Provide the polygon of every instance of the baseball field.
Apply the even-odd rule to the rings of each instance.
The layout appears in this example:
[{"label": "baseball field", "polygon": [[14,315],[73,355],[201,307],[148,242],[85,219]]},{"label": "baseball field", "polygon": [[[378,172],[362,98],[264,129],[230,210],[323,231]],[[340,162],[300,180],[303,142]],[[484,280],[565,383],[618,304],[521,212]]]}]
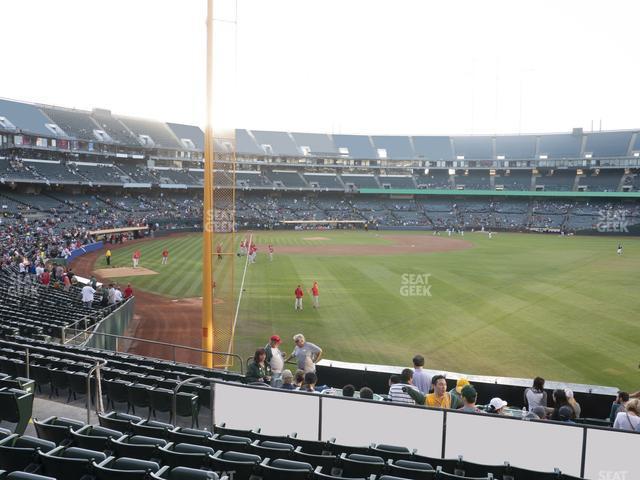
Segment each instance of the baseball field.
[{"label": "baseball field", "polygon": [[[301,332],[324,349],[326,359],[407,366],[415,353],[425,354],[427,367],[473,374],[526,377],[540,375],[549,380],[616,386],[637,391],[640,356],[640,239],[603,237],[564,237],[549,235],[498,233],[490,240],[485,233],[434,237],[431,233],[367,232],[362,231],[260,232],[251,234],[259,249],[256,264],[248,264],[235,335],[235,351],[246,357],[275,333],[283,337],[283,351],[291,352],[293,334]],[[146,241],[114,250],[112,263],[116,267],[130,267],[132,251],[139,248],[142,254],[141,265],[148,274],[116,278],[121,285],[130,281],[134,290],[197,303],[201,290],[201,235],[193,234]],[[226,256],[218,263],[217,282],[229,273],[231,262],[235,262],[234,282],[239,287],[247,260],[234,254],[244,233],[236,235],[236,245],[225,245]],[[304,311],[294,311],[294,290],[299,283],[305,288]],[[320,309],[312,308],[309,290],[316,280],[320,289]],[[166,247],[170,252],[168,265],[161,265],[161,252]],[[269,261],[266,245],[273,244],[275,251],[273,261]],[[617,242],[624,244],[624,255],[616,255]],[[199,329],[199,306],[193,321]],[[175,322],[188,322],[183,315]],[[95,268],[104,266],[100,258]]]}]

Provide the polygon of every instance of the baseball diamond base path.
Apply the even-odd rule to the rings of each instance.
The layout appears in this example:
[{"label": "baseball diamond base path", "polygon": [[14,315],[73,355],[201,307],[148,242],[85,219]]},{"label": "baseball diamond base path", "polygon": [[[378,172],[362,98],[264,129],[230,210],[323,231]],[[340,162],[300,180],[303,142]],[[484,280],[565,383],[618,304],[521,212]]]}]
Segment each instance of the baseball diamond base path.
[{"label": "baseball diamond base path", "polygon": [[[201,348],[201,323],[202,301],[199,297],[174,299],[133,288],[136,299],[134,318],[124,335],[144,339],[181,345],[197,348]],[[463,250],[473,247],[472,243],[464,240],[440,236],[418,235],[381,234],[375,234],[391,244],[364,245],[332,244],[330,238],[323,237],[318,245],[306,246],[289,245],[278,247],[277,254],[294,254],[331,256],[378,255],[392,255],[412,253],[431,253]],[[103,267],[103,251],[89,253],[74,260],[73,267],[78,274],[85,276],[95,275],[99,281],[108,283],[110,278],[125,276],[157,274],[157,272],[142,267],[96,268],[98,264]],[[136,354],[174,360],[174,350],[166,346],[138,341],[121,344],[119,349]],[[178,350],[175,354],[176,360],[199,364],[201,360],[199,353],[186,350]],[[140,242],[150,241],[154,239],[143,239],[128,242],[122,245],[110,245],[112,251]],[[175,234],[164,238],[175,238],[190,234]]]}]

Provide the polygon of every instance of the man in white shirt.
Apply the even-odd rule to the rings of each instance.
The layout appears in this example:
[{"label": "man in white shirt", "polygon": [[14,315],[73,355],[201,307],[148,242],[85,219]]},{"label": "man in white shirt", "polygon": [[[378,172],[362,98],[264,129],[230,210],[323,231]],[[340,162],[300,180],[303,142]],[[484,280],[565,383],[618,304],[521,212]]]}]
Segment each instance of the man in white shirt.
[{"label": "man in white shirt", "polygon": [[122,291],[121,291],[119,287],[116,286],[114,294],[114,303],[118,303],[122,301],[123,297]]},{"label": "man in white shirt", "polygon": [[277,335],[273,335],[270,339],[269,344],[265,347],[266,355],[266,360],[269,364],[271,368],[272,374],[271,387],[279,388],[282,384],[282,374],[284,367],[284,353],[280,351],[279,346],[281,343],[281,338]]},{"label": "man in white shirt", "polygon": [[422,355],[415,355],[413,359],[414,370],[413,377],[413,384],[424,396],[430,392],[432,376],[423,370],[425,360]]},{"label": "man in white shirt", "polygon": [[85,308],[91,308],[92,304],[94,300],[94,293],[95,295],[96,291],[94,288],[89,285],[85,285],[82,289],[81,291],[82,299],[83,304]]}]

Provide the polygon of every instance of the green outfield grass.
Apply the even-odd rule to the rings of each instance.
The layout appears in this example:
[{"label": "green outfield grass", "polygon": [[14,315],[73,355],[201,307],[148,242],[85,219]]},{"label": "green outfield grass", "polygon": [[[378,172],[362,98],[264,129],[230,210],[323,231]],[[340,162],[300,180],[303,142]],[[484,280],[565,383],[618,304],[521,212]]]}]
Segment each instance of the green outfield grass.
[{"label": "green outfield grass", "polygon": [[[407,366],[415,353],[425,354],[428,368],[467,372],[473,374],[531,377],[539,374],[550,380],[619,386],[634,391],[638,389],[638,364],[640,360],[640,240],[624,238],[624,256],[616,256],[617,237],[561,237],[549,235],[497,234],[491,241],[483,234],[467,234],[464,239],[473,242],[473,248],[456,252],[378,256],[353,256],[287,255],[277,253],[282,245],[319,245],[304,239],[310,232],[259,232],[253,236],[261,250],[257,263],[248,268],[236,334],[236,351],[247,357],[274,332],[284,337],[284,351],[292,350],[291,335],[301,332],[324,349],[327,359]],[[142,266],[158,271],[158,275],[118,279],[141,289],[173,297],[201,296],[201,235],[154,240],[141,244]],[[328,243],[356,246],[388,242],[373,232],[322,232]],[[309,289],[314,279],[319,281],[321,309],[313,310],[307,293],[303,312],[295,312],[293,291],[299,282]],[[403,296],[400,291],[405,274],[429,274],[430,296]],[[133,246],[114,251],[114,265],[129,265]],[[221,278],[234,260],[237,283],[240,279],[245,260],[230,256],[217,278]],[[160,266],[161,251],[166,245],[171,253],[169,266]],[[277,250],[273,263],[264,255],[268,242]]]}]

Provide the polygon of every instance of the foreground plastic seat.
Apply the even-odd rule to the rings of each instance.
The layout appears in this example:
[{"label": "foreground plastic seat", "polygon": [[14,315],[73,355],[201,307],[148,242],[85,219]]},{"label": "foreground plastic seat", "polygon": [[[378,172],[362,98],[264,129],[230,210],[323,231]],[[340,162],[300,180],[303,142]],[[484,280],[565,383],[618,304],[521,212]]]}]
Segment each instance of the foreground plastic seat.
[{"label": "foreground plastic seat", "polygon": [[33,462],[37,455],[38,451],[48,452],[56,447],[55,443],[34,437],[28,436],[20,436],[14,434],[0,441],[0,469],[8,471],[8,472],[25,470],[27,466]]},{"label": "foreground plastic seat", "polygon": [[39,452],[39,460],[45,474],[59,479],[70,480],[79,480],[84,476],[90,474],[90,467],[92,462],[100,462],[106,460],[106,455],[102,452],[95,451],[74,447],[58,447],[46,453]]},{"label": "foreground plastic seat", "polygon": [[335,480],[344,479],[349,480],[347,479],[354,480],[369,480],[376,477],[345,477],[341,475],[335,476],[331,474],[331,468],[324,468],[321,466],[317,466],[313,473],[312,478],[315,480]]},{"label": "foreground plastic seat", "polygon": [[312,475],[313,470],[312,466],[308,463],[282,459],[277,459],[270,462],[266,458],[260,465],[260,472],[261,470],[263,480],[308,480]]},{"label": "foreground plastic seat", "polygon": [[176,429],[169,431],[167,439],[171,442],[178,443],[184,443],[202,445],[206,445],[207,439],[213,436],[212,435],[211,431],[180,427],[177,427]]},{"label": "foreground plastic seat", "polygon": [[294,449],[293,445],[285,443],[266,441],[263,442],[255,441],[248,446],[248,452],[263,457],[261,458],[280,459],[291,459]]},{"label": "foreground plastic seat", "polygon": [[40,421],[34,418],[33,421],[37,435],[39,438],[51,441],[59,445],[64,442],[68,442],[72,440],[71,431],[73,429],[77,430],[85,426],[84,422],[61,417],[52,416]]},{"label": "foreground plastic seat", "polygon": [[51,477],[32,473],[24,472],[13,472],[7,475],[7,480],[57,480],[53,477]]},{"label": "foreground plastic seat", "polygon": [[217,434],[207,440],[206,445],[218,450],[227,451],[231,451],[248,452],[248,449],[251,443],[251,439],[247,437],[240,437],[232,435],[219,435]]},{"label": "foreground plastic seat", "polygon": [[0,389],[0,420],[6,421],[11,423],[15,423],[14,432],[19,434],[23,434],[32,416],[33,404],[34,395],[15,389]]},{"label": "foreground plastic seat", "polygon": [[510,480],[558,480],[562,477],[558,469],[553,472],[539,472],[507,465],[502,478]]},{"label": "foreground plastic seat", "polygon": [[98,414],[99,422],[101,426],[122,432],[128,434],[133,432],[132,424],[140,422],[142,419],[137,416],[119,412],[113,411],[104,414]]},{"label": "foreground plastic seat", "polygon": [[229,480],[229,477],[225,475],[221,477],[215,472],[186,467],[163,467],[159,472],[150,474],[152,479],[161,480]]},{"label": "foreground plastic seat", "polygon": [[247,479],[255,472],[257,467],[262,460],[259,456],[240,452],[230,451],[226,452],[218,451],[208,459],[209,468],[218,472],[234,472],[234,478]]},{"label": "foreground plastic seat", "polygon": [[97,451],[103,451],[108,448],[110,438],[119,438],[123,436],[122,432],[99,426],[87,425],[78,430],[72,430],[71,433],[75,445],[81,448]]},{"label": "foreground plastic seat", "polygon": [[168,465],[174,467],[182,466],[194,468],[200,468],[208,465],[208,457],[214,455],[215,452],[213,448],[201,445],[197,445],[184,443],[169,443],[158,450],[159,457],[163,465]]},{"label": "foreground plastic seat", "polygon": [[107,398],[107,409],[110,406],[115,409],[116,407],[115,403],[126,403],[128,408],[127,413],[129,412],[128,387],[133,383],[116,379],[114,380],[103,380],[102,382]]},{"label": "foreground plastic seat", "polygon": [[297,447],[294,451],[291,458],[296,461],[304,462],[309,463],[317,467],[322,467],[324,473],[330,472],[333,467],[337,465],[338,457],[331,455],[327,455],[307,453],[303,451],[301,447]]},{"label": "foreground plastic seat", "polygon": [[385,462],[382,457],[369,455],[355,454],[342,454],[340,458],[339,463],[343,471],[343,475],[354,477],[363,477],[371,475],[380,475],[385,468]]},{"label": "foreground plastic seat", "polygon": [[157,450],[167,444],[166,440],[138,435],[124,436],[117,439],[111,438],[109,442],[109,448],[116,457],[123,457],[134,458],[144,460],[149,460],[153,458],[157,458],[158,453]]},{"label": "foreground plastic seat", "polygon": [[[192,423],[191,427],[198,427],[198,421],[199,405],[197,395],[183,392],[178,392],[176,396],[176,417],[187,417],[191,418]],[[156,388],[149,391],[150,399],[150,406],[152,413],[155,419],[156,412],[160,412],[169,413],[169,423],[174,421],[172,408],[173,400],[173,391],[162,388]]]},{"label": "foreground plastic seat", "polygon": [[390,461],[388,463],[388,470],[390,474],[396,476],[414,480],[431,480],[435,478],[436,473],[431,464],[423,462],[419,462],[401,459],[402,460]]},{"label": "foreground plastic seat", "polygon": [[468,477],[463,475],[459,475],[450,473],[446,473],[439,468],[436,472],[435,480],[465,480],[463,479],[469,480],[493,480],[494,478],[492,474],[488,474],[487,476],[479,477]]},{"label": "foreground plastic seat", "polygon": [[131,429],[134,434],[139,435],[147,436],[155,438],[161,438],[165,439],[168,438],[169,432],[175,428],[174,425],[153,420],[143,420],[139,422],[132,424]]},{"label": "foreground plastic seat", "polygon": [[150,397],[150,392],[153,388],[149,386],[140,383],[127,386],[127,395],[129,408],[134,415],[136,414],[135,407],[143,408],[148,408],[148,413],[147,418],[150,418],[151,414]]},{"label": "foreground plastic seat", "polygon": [[159,464],[155,462],[124,457],[121,458],[110,457],[99,463],[92,463],[92,469],[96,478],[100,480],[145,480],[153,473],[157,472],[160,468]]},{"label": "foreground plastic seat", "polygon": [[390,459],[394,460],[403,459],[410,460],[415,452],[415,450],[412,451],[405,447],[383,444],[376,445],[372,445],[370,448],[370,454],[375,456],[379,456],[386,460]]}]

